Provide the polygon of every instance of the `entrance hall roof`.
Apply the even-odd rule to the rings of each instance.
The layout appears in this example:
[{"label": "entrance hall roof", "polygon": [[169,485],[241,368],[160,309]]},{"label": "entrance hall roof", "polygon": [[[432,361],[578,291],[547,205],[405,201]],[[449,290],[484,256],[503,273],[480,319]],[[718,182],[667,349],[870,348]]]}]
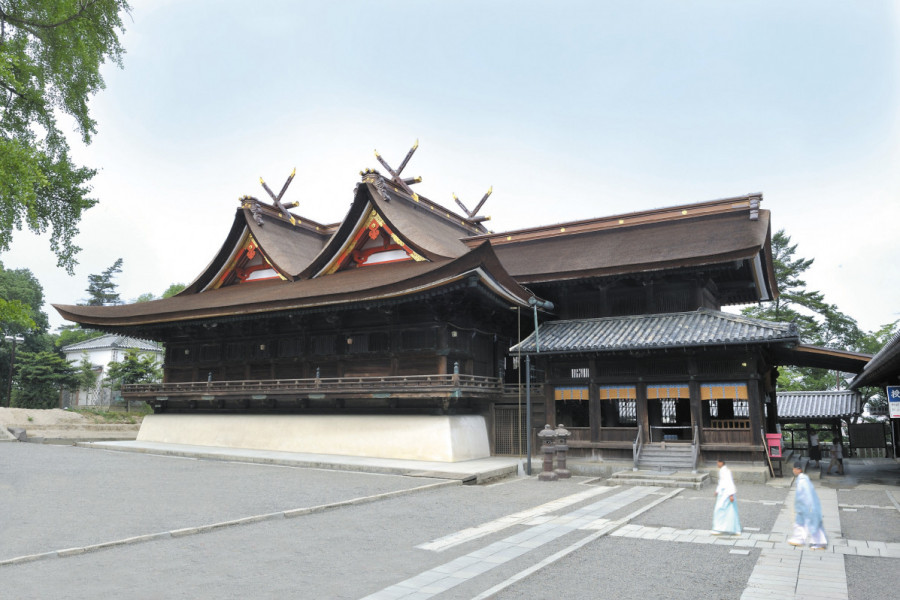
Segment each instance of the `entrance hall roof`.
[{"label": "entrance hall roof", "polygon": [[[687,312],[571,320],[549,321],[539,325],[540,354],[550,354],[664,349],[669,348],[762,344],[795,345],[799,338],[796,326],[791,323],[770,322],[702,308],[695,311]],[[533,334],[512,348],[510,352],[536,353],[536,340]]]}]

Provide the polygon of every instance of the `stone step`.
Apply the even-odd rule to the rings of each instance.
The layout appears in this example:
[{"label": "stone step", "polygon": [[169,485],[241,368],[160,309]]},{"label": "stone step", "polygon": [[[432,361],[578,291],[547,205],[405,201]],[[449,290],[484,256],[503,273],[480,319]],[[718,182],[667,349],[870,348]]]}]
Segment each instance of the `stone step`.
[{"label": "stone step", "polygon": [[607,485],[633,485],[667,487],[689,488],[698,490],[702,488],[709,479],[709,473],[693,473],[689,471],[663,471],[640,470],[636,471],[621,471],[615,473],[605,481]]}]

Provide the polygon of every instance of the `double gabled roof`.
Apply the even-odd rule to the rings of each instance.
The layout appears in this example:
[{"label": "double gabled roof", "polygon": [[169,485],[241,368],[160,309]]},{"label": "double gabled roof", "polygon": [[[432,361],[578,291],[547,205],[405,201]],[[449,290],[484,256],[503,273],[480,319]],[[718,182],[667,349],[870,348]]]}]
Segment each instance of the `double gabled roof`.
[{"label": "double gabled roof", "polygon": [[459,240],[485,231],[481,225],[442,208],[423,197],[410,197],[374,172],[367,172],[357,187],[353,203],[345,219],[339,224],[323,225],[288,214],[249,198],[244,198],[223,246],[197,279],[175,297],[127,305],[97,307],[54,305],[64,318],[97,328],[143,327],[158,324],[228,318],[243,318],[266,313],[327,310],[356,305],[395,303],[463,287],[477,287],[500,305],[526,307],[531,293],[508,274],[487,242],[471,249]]},{"label": "double gabled roof", "polygon": [[242,198],[229,233],[214,259],[186,289],[172,298],[131,305],[100,307],[54,305],[64,318],[101,329],[233,317],[280,311],[309,310],[371,302],[395,302],[467,281],[486,290],[497,301],[509,306],[526,306],[533,293],[522,285],[617,274],[722,265],[733,271],[743,264],[743,285],[750,300],[765,300],[776,295],[769,245],[769,213],[759,209],[759,196],[749,196],[497,234],[489,233],[476,216],[461,216],[370,170],[366,170],[356,188],[351,206],[343,221],[326,226],[288,212],[277,198],[272,206],[249,197]]}]

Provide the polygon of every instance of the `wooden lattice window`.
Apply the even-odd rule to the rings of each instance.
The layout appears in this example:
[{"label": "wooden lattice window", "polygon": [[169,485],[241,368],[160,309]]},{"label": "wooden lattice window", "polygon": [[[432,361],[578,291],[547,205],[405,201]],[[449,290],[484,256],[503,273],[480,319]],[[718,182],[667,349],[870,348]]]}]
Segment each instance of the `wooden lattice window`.
[{"label": "wooden lattice window", "polygon": [[311,349],[313,354],[320,355],[331,355],[335,354],[336,343],[336,337],[333,335],[319,335],[311,337]]},{"label": "wooden lattice window", "polygon": [[494,407],[494,453],[498,455],[521,455],[525,453],[527,444],[525,435],[526,423],[526,416],[525,407],[498,405]]},{"label": "wooden lattice window", "polygon": [[435,347],[435,330],[433,329],[420,329],[404,330],[401,332],[400,339],[401,348],[405,350],[430,349]]}]

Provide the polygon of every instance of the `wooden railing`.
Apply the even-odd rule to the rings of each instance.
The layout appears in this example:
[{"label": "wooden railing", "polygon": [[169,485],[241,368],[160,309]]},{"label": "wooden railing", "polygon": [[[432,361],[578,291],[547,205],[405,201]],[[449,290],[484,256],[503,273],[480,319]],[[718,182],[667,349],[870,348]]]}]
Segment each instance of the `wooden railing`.
[{"label": "wooden railing", "polygon": [[297,379],[246,380],[200,382],[132,384],[123,386],[123,394],[134,397],[149,396],[291,394],[300,393],[366,393],[370,394],[400,392],[410,393],[421,392],[454,392],[501,394],[505,388],[498,378],[459,374],[424,375],[369,377],[352,377]]},{"label": "wooden railing", "polygon": [[703,445],[716,444],[723,444],[752,445],[751,429],[731,429],[709,428],[703,428],[702,433]]},{"label": "wooden railing", "polygon": [[[521,395],[521,399],[524,401],[526,397],[526,384],[502,384],[502,392],[506,400],[514,397],[517,398]],[[544,388],[543,383],[532,383],[530,387],[530,392],[533,403],[536,398],[543,402]]]},{"label": "wooden railing", "polygon": [[600,430],[600,442],[633,442],[635,434],[639,431],[637,427],[602,427]]}]

